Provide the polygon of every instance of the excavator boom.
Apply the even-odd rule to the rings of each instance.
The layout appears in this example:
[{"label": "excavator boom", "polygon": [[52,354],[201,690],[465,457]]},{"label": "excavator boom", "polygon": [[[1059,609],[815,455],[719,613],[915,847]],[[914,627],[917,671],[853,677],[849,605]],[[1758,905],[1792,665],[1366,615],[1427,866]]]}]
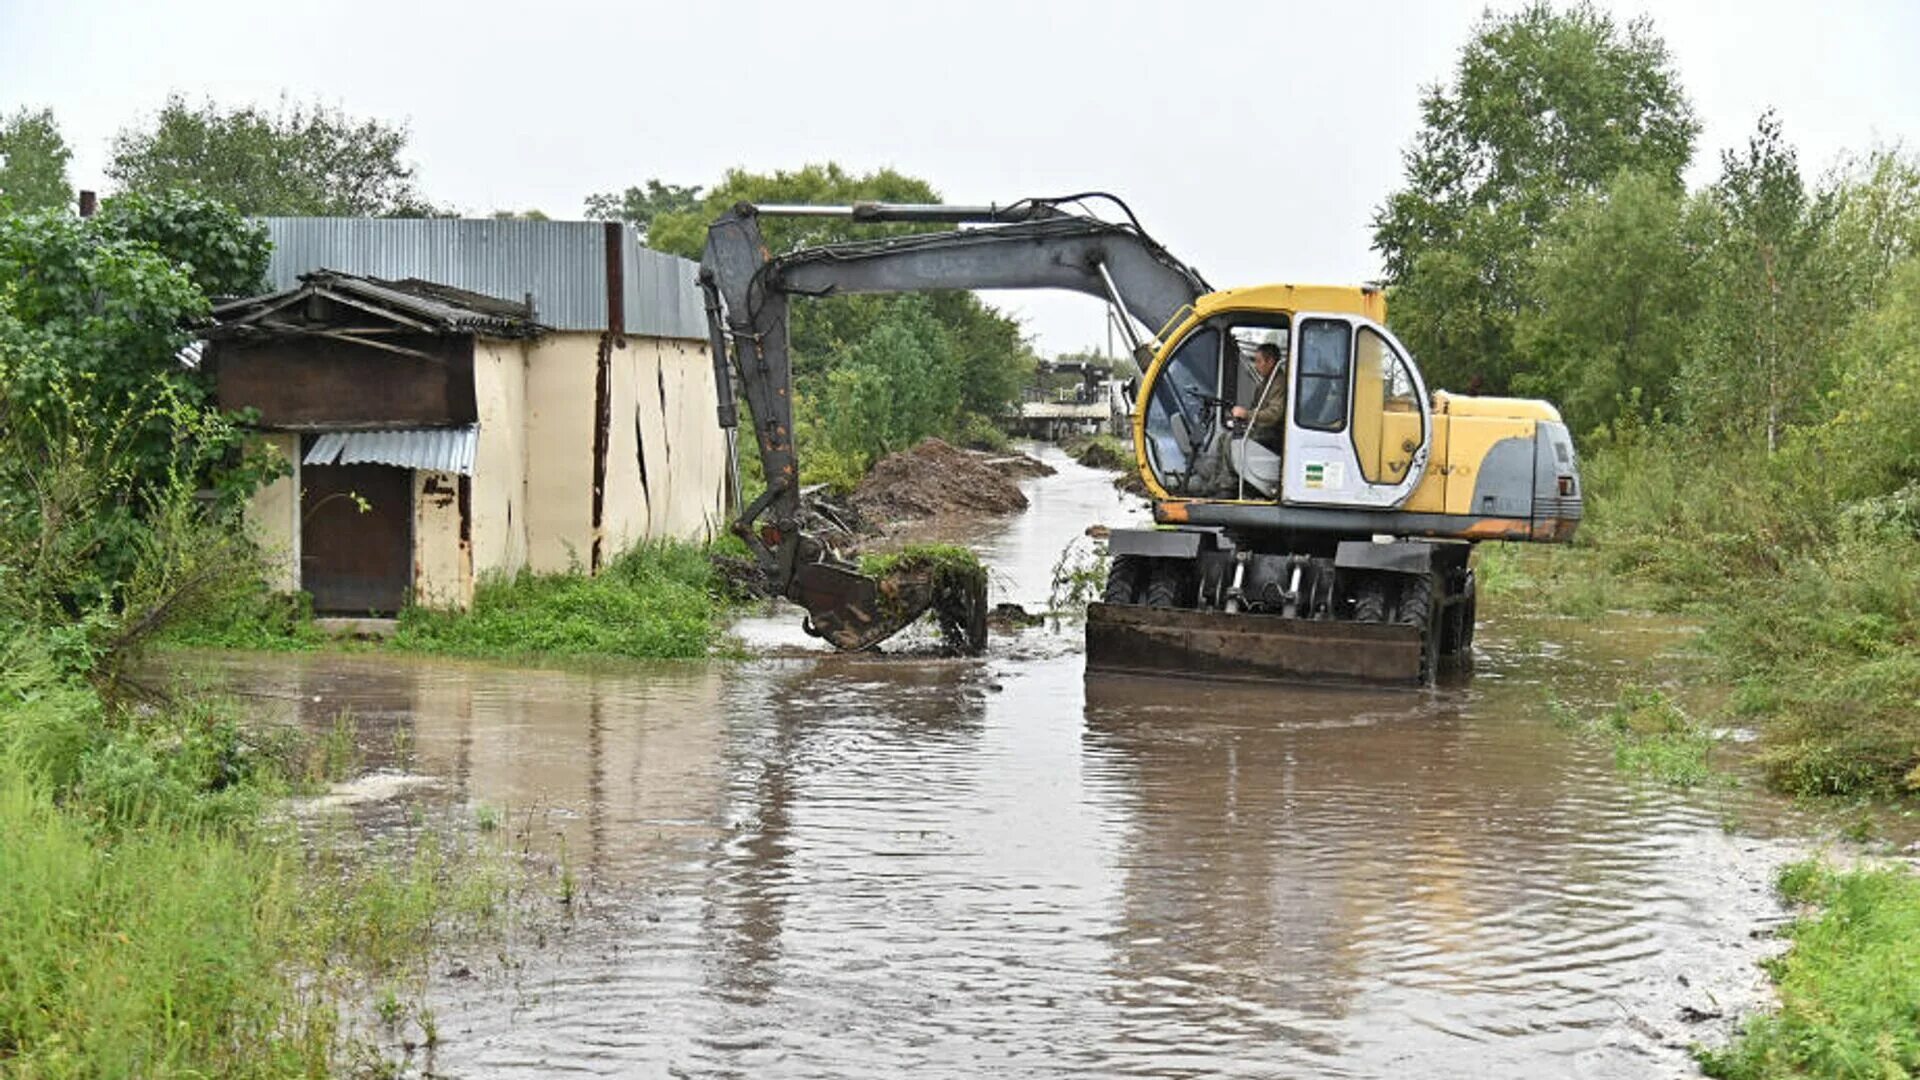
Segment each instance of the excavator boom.
[{"label": "excavator boom", "polygon": [[[731,432],[739,426],[732,374],[736,372],[746,398],[768,487],[742,509],[733,526],[779,591],[809,611],[808,629],[844,650],[874,646],[937,605],[955,646],[974,653],[984,646],[984,623],[970,612],[985,602],[935,569],[908,566],[881,580],[868,578],[800,529],[801,507],[791,388],[793,367],[787,325],[789,297],[959,289],[1066,289],[1104,298],[1149,329],[1163,326],[1209,289],[1199,274],[1167,253],[1133,222],[1114,224],[1064,206],[1098,196],[1088,195],[980,207],[863,203],[845,207],[736,206],[711,224],[701,270],[718,395],[718,423]],[[861,222],[977,226],[972,228],[825,245],[774,257],[767,249],[758,220],[773,215],[842,217]]]}]

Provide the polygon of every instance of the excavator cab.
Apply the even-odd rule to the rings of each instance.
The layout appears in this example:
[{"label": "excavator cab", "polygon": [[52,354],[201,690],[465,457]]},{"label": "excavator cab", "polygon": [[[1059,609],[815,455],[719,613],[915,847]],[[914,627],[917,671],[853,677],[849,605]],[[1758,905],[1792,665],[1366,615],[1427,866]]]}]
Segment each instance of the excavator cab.
[{"label": "excavator cab", "polygon": [[[1252,305],[1193,311],[1145,376],[1139,418],[1141,457],[1157,497],[1388,509],[1402,505],[1422,480],[1431,449],[1431,407],[1420,375],[1403,348],[1367,311],[1377,306],[1372,290],[1316,288],[1314,298],[1333,310],[1309,311]],[[1284,396],[1284,426],[1275,433],[1233,419],[1235,405],[1256,416],[1275,394]],[[1279,345],[1287,359],[1280,378],[1259,380],[1250,357],[1262,343]],[[1275,286],[1257,292],[1295,291],[1297,287]]]}]

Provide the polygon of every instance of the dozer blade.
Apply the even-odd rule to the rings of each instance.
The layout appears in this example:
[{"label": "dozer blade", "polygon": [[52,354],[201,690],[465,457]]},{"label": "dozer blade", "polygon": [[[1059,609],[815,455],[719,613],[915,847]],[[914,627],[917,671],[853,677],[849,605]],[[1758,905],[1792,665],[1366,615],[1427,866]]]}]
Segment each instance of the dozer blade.
[{"label": "dozer blade", "polygon": [[877,579],[842,565],[818,561],[798,568],[787,596],[809,611],[805,629],[843,651],[867,650],[907,627],[932,608],[936,612],[947,649],[967,655],[977,655],[985,648],[985,578],[959,580],[932,566],[904,566]]},{"label": "dozer blade", "polygon": [[1424,643],[1420,627],[1330,620],[1304,620],[1257,614],[1231,614],[1154,607],[1095,603],[1088,606],[1086,633],[1088,671],[1127,674],[1157,674],[1244,680],[1325,681],[1417,685],[1422,681]]}]

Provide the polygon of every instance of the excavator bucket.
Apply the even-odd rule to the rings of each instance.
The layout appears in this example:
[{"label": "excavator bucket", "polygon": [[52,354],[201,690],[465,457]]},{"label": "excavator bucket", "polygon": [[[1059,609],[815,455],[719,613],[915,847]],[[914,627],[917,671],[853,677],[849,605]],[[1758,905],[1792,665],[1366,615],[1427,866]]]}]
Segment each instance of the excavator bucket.
[{"label": "excavator bucket", "polygon": [[1095,603],[1088,606],[1086,629],[1087,671],[1123,674],[1153,674],[1243,680],[1267,680],[1420,685],[1428,671],[1427,643],[1420,626],[1290,618],[1275,615],[1198,611],[1140,605]]},{"label": "excavator bucket", "polygon": [[797,570],[787,596],[808,610],[807,633],[823,638],[842,652],[870,649],[910,625],[931,610],[936,615],[946,650],[963,655],[977,655],[984,651],[986,639],[986,581],[984,572],[971,573],[959,568],[904,562],[880,578],[865,575],[850,567],[828,562],[806,564]]}]

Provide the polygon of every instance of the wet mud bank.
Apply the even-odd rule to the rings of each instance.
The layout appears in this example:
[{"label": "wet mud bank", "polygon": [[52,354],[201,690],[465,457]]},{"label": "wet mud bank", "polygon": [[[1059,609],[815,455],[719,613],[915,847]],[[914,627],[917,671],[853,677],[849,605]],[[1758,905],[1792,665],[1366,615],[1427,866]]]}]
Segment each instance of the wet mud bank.
[{"label": "wet mud bank", "polygon": [[[1683,645],[1686,629],[1617,618],[1484,624],[1473,675],[1432,692],[1377,693],[1084,677],[1077,625],[1046,625],[998,637],[981,660],[821,656],[784,614],[746,620],[740,634],[764,655],[745,661],[537,671],[383,656],[203,657],[211,671],[293,722],[323,727],[343,708],[355,715],[373,766],[426,778],[350,808],[376,824],[425,801],[538,816],[529,842],[559,852],[583,885],[572,932],[524,956],[512,986],[448,977],[431,989],[442,1038],[428,1067],[447,1075],[828,1075],[973,1074],[1694,1076],[1687,1045],[1724,1040],[1732,1017],[1767,1000],[1759,960],[1784,914],[1768,886],[1799,847],[1771,833],[1785,811],[1756,794],[1730,789],[1683,792],[1621,778],[1607,748],[1555,721],[1544,701],[1608,695],[1627,659]],[[1123,525],[1141,510],[1101,473],[1044,450],[1056,474],[1021,481],[1029,510],[967,539],[994,570],[995,598],[1043,606],[1062,550],[1091,524]],[[379,746],[405,746],[405,763],[383,759]]]}]

